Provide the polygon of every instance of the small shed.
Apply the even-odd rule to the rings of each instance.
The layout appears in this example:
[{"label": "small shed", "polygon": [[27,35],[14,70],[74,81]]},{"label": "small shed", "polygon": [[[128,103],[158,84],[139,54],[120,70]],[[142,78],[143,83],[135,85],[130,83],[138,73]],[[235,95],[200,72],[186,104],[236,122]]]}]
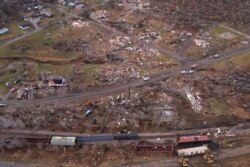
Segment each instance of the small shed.
[{"label": "small shed", "polygon": [[8,32],[10,30],[7,28],[2,28],[4,29],[0,29],[0,35],[2,35]]},{"label": "small shed", "polygon": [[56,137],[52,137],[50,143],[51,145],[55,145],[68,146],[74,146],[76,141],[76,137],[66,137],[54,136]]},{"label": "small shed", "polygon": [[31,26],[27,23],[23,23],[25,24],[20,24],[19,27],[20,29],[24,30],[24,31],[29,29],[30,27]]},{"label": "small shed", "polygon": [[52,17],[54,15],[49,11],[45,10],[41,10],[43,11],[40,11],[40,14],[43,16],[48,17]]},{"label": "small shed", "polygon": [[66,85],[66,79],[65,78],[57,77],[49,77],[46,81],[45,79],[45,84],[46,82],[48,86],[53,87],[61,87]]}]

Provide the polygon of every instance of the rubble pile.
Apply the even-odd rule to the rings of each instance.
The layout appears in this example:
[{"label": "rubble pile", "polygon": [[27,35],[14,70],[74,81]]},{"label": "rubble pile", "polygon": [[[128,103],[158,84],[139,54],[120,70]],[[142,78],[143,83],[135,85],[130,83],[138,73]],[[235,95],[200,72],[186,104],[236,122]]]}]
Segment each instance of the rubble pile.
[{"label": "rubble pile", "polygon": [[33,99],[35,95],[36,96],[37,95],[37,91],[33,88],[32,87],[30,88],[24,88],[17,90],[17,98],[18,100],[27,99]]},{"label": "rubble pile", "polygon": [[112,22],[114,21],[108,23],[111,25],[111,26],[120,30],[127,34],[131,34],[134,30],[134,29],[133,25],[128,23],[124,21],[120,22]]},{"label": "rubble pile", "polygon": [[143,3],[142,5],[141,0],[128,0],[127,2],[130,9],[135,10],[142,10],[143,8]]},{"label": "rubble pile", "polygon": [[212,40],[212,38],[209,32],[204,30],[205,29],[201,29],[197,32],[196,37],[197,38],[193,39],[193,42],[198,46],[203,47],[201,48],[206,48],[210,47],[210,42],[208,42]]},{"label": "rubble pile", "polygon": [[[95,102],[95,105],[101,108],[105,108],[106,115],[105,116],[108,120],[107,128],[110,129],[114,128],[122,132],[127,132],[133,129],[137,130],[146,128],[147,130],[152,129],[167,129],[171,127],[175,129],[185,127],[186,125],[185,121],[181,121],[178,112],[175,110],[183,110],[182,105],[179,104],[179,100],[182,101],[183,99],[179,96],[177,96],[167,88],[161,88],[161,84],[149,87],[145,87],[143,90],[137,91],[132,90],[130,94],[125,93],[119,94],[115,96],[109,96],[101,99]],[[177,102],[176,98],[179,99]],[[115,119],[111,119],[114,117]],[[188,110],[188,108],[185,109]]]},{"label": "rubble pile", "polygon": [[97,73],[99,73],[99,78],[98,78],[100,81],[113,83],[122,81],[127,80],[130,78],[136,78],[140,77],[139,73],[136,68],[131,65],[122,65],[124,66],[116,67],[107,67]]},{"label": "rubble pile", "polygon": [[212,39],[211,34],[207,31],[203,29],[199,29],[196,35],[196,38],[210,40]]},{"label": "rubble pile", "polygon": [[141,56],[145,56],[150,57],[159,56],[161,53],[156,49],[149,47],[144,47],[134,46],[131,46],[124,48],[128,51],[137,53],[141,55]]},{"label": "rubble pile", "polygon": [[130,9],[135,11],[136,9],[137,11],[142,10],[149,9],[150,5],[150,3],[146,3],[141,1],[142,0],[127,0],[126,4],[127,2],[126,6]]},{"label": "rubble pile", "polygon": [[105,22],[109,21],[109,16],[108,18],[107,11],[105,10],[100,10],[98,11],[97,11],[91,14],[91,18],[93,18],[100,21],[105,21]]},{"label": "rubble pile", "polygon": [[190,39],[193,34],[189,32],[185,31],[177,31],[171,30],[170,33],[168,41],[165,41],[171,44],[181,44],[189,39]]},{"label": "rubble pile", "polygon": [[210,43],[204,40],[200,39],[195,39],[193,40],[197,46],[202,46],[200,47],[205,48],[209,47]]},{"label": "rubble pile", "polygon": [[147,43],[148,43],[155,40],[160,40],[161,39],[161,35],[160,37],[159,33],[153,31],[147,30],[147,32],[145,33],[140,33],[139,35],[139,39],[145,41]]},{"label": "rubble pile", "polygon": [[192,87],[191,89],[188,87],[186,87],[184,91],[185,91],[186,95],[190,102],[192,106],[192,109],[196,112],[201,112],[203,108],[201,104],[202,100],[200,96],[198,95],[201,93],[193,91]]},{"label": "rubble pile", "polygon": [[110,39],[109,41],[111,45],[111,47],[113,51],[123,49],[129,45],[133,44],[132,43],[132,41],[129,37],[125,36],[126,37],[120,36],[115,37],[114,39]]},{"label": "rubble pile", "polygon": [[89,22],[85,21],[78,20],[74,21],[70,24],[75,28],[80,28],[89,27]]},{"label": "rubble pile", "polygon": [[[229,88],[237,85],[234,92],[239,95],[245,92],[244,97],[241,97],[241,101],[244,101],[244,107],[250,109],[249,100],[247,100],[249,80],[249,75],[242,73],[235,73],[229,75],[224,78],[217,78],[213,80],[207,76],[197,78],[193,81],[184,81],[185,78],[171,78],[165,81],[140,88],[134,88],[125,92],[103,97],[84,103],[57,104],[57,107],[43,106],[36,106],[36,109],[18,109],[18,116],[10,116],[10,126],[15,127],[19,120],[25,123],[24,127],[30,127],[43,128],[55,130],[68,130],[86,132],[106,133],[111,132],[127,132],[131,131],[144,132],[152,130],[183,129],[198,126],[204,126],[204,120],[207,116],[203,113],[210,111],[206,100],[212,97],[216,99],[226,90],[230,92],[234,89]],[[99,76],[97,76],[99,81],[110,83],[118,82],[134,77],[141,77],[134,65],[124,66],[118,67],[111,66],[98,71]],[[13,111],[8,107],[6,113],[17,113]],[[218,123],[222,120],[213,118],[211,121]],[[0,118],[0,122],[6,121],[6,119]],[[223,103],[230,105],[225,100]],[[212,123],[208,121],[209,126]],[[233,94],[227,95],[231,97]],[[187,120],[195,120],[196,121],[189,121]]]}]

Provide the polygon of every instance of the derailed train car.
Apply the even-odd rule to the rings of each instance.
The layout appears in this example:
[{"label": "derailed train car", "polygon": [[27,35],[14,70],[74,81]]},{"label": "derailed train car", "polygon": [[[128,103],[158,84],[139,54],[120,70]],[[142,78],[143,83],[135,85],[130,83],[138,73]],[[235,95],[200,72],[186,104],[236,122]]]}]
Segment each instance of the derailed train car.
[{"label": "derailed train car", "polygon": [[50,142],[51,145],[69,146],[80,145],[87,143],[92,143],[104,141],[120,140],[118,141],[125,140],[138,140],[139,138],[137,134],[136,133],[133,133],[129,134],[123,134],[105,135],[93,135],[89,136],[71,137],[67,137],[57,136],[51,137]]}]

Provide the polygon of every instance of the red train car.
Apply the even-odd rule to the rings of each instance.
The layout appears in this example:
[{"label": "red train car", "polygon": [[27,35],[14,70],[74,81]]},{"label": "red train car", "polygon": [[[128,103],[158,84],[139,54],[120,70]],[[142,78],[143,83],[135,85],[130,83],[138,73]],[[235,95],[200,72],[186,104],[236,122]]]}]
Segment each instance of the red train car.
[{"label": "red train car", "polygon": [[187,148],[200,146],[205,145],[207,145],[211,143],[211,140],[209,136],[205,135],[197,135],[195,136],[182,136],[177,138],[178,149],[179,148]]}]

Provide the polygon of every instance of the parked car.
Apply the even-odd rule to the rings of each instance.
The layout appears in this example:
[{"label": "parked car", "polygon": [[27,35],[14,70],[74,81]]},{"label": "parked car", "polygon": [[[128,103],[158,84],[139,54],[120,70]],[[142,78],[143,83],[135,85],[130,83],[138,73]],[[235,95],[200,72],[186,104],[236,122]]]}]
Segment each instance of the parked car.
[{"label": "parked car", "polygon": [[0,107],[7,107],[7,104],[0,103]]},{"label": "parked car", "polygon": [[194,70],[183,70],[182,69],[181,74],[190,74],[194,73]]},{"label": "parked car", "polygon": [[220,54],[215,54],[214,57],[215,58],[221,57],[218,55]]},{"label": "parked car", "polygon": [[196,64],[191,64],[189,67],[192,69],[195,69],[200,65]]},{"label": "parked car", "polygon": [[85,112],[84,116],[87,117],[93,112],[91,111],[93,110],[89,109]]},{"label": "parked car", "polygon": [[151,80],[150,79],[150,77],[145,77],[145,76],[141,78],[145,81]]}]

